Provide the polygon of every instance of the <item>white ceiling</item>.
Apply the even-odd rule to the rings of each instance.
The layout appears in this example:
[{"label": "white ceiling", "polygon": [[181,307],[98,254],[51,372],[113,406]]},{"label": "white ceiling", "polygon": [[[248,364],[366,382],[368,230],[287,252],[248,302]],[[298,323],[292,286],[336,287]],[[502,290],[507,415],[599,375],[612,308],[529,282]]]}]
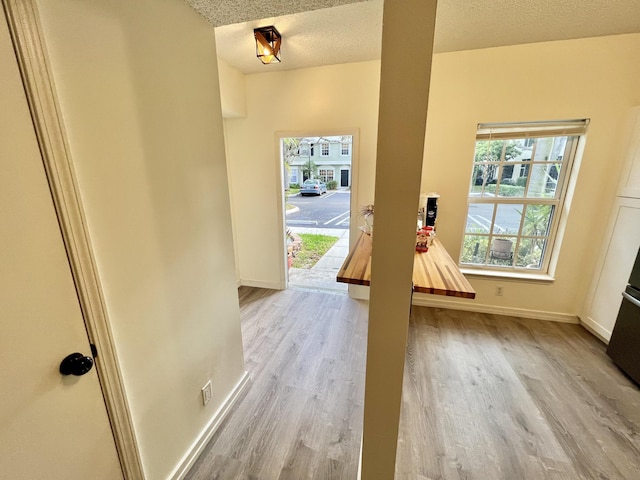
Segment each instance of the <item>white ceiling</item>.
[{"label": "white ceiling", "polygon": [[[370,60],[380,57],[383,0],[270,0],[185,0],[216,27],[217,55],[244,73],[255,73]],[[567,39],[640,32],[640,0],[439,0],[438,5],[435,38],[435,52],[444,52]],[[283,36],[282,64],[262,65],[255,55],[253,28],[274,24]]]}]

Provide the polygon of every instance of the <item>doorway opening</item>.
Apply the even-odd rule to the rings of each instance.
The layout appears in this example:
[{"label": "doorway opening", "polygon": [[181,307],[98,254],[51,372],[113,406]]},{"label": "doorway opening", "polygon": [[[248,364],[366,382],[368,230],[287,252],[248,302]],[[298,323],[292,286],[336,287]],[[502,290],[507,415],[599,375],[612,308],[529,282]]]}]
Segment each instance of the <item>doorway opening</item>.
[{"label": "doorway opening", "polygon": [[284,198],[285,251],[287,256],[286,275],[286,286],[343,292],[347,292],[347,285],[336,282],[336,276],[349,251],[349,231],[352,211],[351,204],[353,180],[354,135],[313,135],[280,137],[280,144]]}]

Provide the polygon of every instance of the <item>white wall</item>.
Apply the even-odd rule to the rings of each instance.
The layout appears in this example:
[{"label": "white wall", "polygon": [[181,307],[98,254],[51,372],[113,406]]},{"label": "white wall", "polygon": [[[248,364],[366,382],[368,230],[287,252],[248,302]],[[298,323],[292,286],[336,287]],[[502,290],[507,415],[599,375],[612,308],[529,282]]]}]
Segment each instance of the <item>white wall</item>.
[{"label": "white wall", "polygon": [[[422,191],[438,191],[441,195],[439,206],[438,234],[453,257],[458,257],[466,213],[466,202],[477,123],[576,118],[591,118],[591,123],[562,247],[553,284],[489,279],[475,277],[470,279],[478,294],[476,301],[460,303],[516,311],[546,312],[550,318],[575,317],[592,274],[595,260],[592,254],[601,245],[596,229],[602,227],[601,217],[611,205],[622,161],[620,131],[628,109],[639,102],[637,82],[640,77],[640,34],[635,34],[524,45],[439,54],[434,57],[422,187]],[[372,201],[373,192],[379,72],[379,62],[366,62],[293,71],[247,75],[247,118],[225,120],[237,239],[240,281],[277,285],[279,269],[276,200],[279,187],[276,182],[274,132],[278,130],[333,128],[343,126],[360,127],[359,205]],[[504,286],[504,297],[493,296],[496,284]],[[417,302],[429,298],[417,295]],[[451,304],[452,299],[438,299]]]},{"label": "white wall", "polygon": [[221,103],[223,118],[234,118],[245,117],[247,113],[245,89],[245,75],[222,59],[218,58],[218,67],[221,96]]},{"label": "white wall", "polygon": [[[640,34],[534,44],[441,54],[435,56],[430,108],[427,129],[423,191],[438,191],[441,195],[438,216],[438,233],[453,258],[458,258],[466,213],[466,199],[471,171],[476,123],[585,118],[591,119],[574,195],[553,283],[549,284],[481,278],[470,278],[478,294],[474,304],[574,315],[581,309],[582,295],[588,285],[601,239],[598,230],[604,228],[607,222],[606,216],[614,196],[623,160],[622,132],[629,108],[638,102],[640,94],[637,85],[640,74]],[[494,293],[497,284],[504,286],[504,296],[498,298]]]},{"label": "white wall", "polygon": [[[151,480],[168,477],[243,375],[243,365],[224,146],[213,28],[182,2],[172,0],[42,1],[39,8],[69,142],[115,339],[146,475]],[[204,408],[201,403],[200,388],[210,378],[213,382],[213,400]]]}]

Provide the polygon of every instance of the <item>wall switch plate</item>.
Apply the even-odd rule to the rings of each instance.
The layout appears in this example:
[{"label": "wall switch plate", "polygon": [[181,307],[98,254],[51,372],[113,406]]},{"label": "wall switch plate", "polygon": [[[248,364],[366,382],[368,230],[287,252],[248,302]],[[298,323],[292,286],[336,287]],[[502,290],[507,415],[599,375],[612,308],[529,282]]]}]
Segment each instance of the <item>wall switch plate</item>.
[{"label": "wall switch plate", "polygon": [[201,388],[203,406],[205,406],[208,404],[212,397],[212,385],[210,380]]},{"label": "wall switch plate", "polygon": [[496,286],[495,295],[498,296],[502,296],[503,294],[503,287],[501,286]]}]

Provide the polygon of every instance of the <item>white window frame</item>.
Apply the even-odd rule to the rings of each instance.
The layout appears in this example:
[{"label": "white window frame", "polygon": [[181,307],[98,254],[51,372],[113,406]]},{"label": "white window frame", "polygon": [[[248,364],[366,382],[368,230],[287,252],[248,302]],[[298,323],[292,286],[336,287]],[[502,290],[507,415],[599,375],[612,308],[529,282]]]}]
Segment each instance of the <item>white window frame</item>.
[{"label": "white window frame", "polygon": [[[321,142],[320,156],[326,157],[330,155],[330,147],[329,143],[325,142],[323,142],[322,144]],[[325,152],[326,149],[326,154]]]},{"label": "white window frame", "polygon": [[350,143],[346,142],[342,142],[341,145],[341,156],[349,156],[350,154]]},{"label": "white window frame", "polygon": [[[335,170],[331,168],[322,168],[320,169],[319,170],[318,175],[321,180],[326,183],[327,182],[335,179]],[[328,178],[330,173],[332,178]]]},{"label": "white window frame", "polygon": [[[586,130],[589,120],[575,120],[571,121],[525,123],[513,124],[479,124],[476,139],[476,147],[479,141],[526,139],[528,144],[534,143],[530,161],[520,160],[511,161],[505,160],[505,148],[497,161],[475,162],[475,148],[472,164],[467,211],[460,252],[459,265],[469,272],[498,274],[502,273],[508,276],[515,274],[550,275],[550,264],[556,248],[558,228],[567,197],[569,181],[574,172],[572,172],[578,145]],[[504,166],[528,165],[528,173],[524,191],[525,195],[530,185],[534,165],[551,165],[548,160],[534,160],[536,144],[535,139],[547,137],[568,137],[562,157],[562,167],[558,176],[555,196],[551,198],[547,197],[501,197],[485,195],[487,182],[484,178],[479,196],[471,196],[476,179],[476,165],[494,165],[497,170],[496,188],[498,192],[502,181],[502,174]],[[494,232],[494,227],[499,205],[541,205],[553,205],[553,215],[546,236],[523,235],[525,215],[521,215],[519,228],[516,234],[502,234]],[[531,238],[547,238],[539,268],[529,268],[525,266],[516,266],[519,248],[522,240]],[[491,221],[487,233],[479,232],[467,232],[467,227],[470,207],[474,204],[487,204],[494,205]],[[487,237],[487,245],[483,263],[462,263],[466,235]],[[492,244],[494,238],[508,237],[514,239],[511,261],[511,265],[502,265],[490,264]]]}]

